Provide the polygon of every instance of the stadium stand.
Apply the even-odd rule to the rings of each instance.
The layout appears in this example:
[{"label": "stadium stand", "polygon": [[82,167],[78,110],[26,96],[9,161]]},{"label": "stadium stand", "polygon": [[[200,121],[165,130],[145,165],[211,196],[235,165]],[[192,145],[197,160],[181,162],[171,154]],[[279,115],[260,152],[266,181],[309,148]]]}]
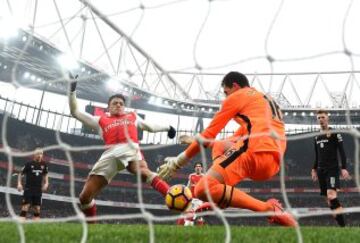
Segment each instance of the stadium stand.
[{"label": "stadium stand", "polygon": [[[285,185],[290,204],[295,208],[305,208],[316,209],[325,205],[319,195],[318,186],[309,176],[313,161],[313,142],[311,138],[290,141],[285,158]],[[29,151],[39,146],[44,147],[57,144],[55,131],[37,126],[8,117],[6,138],[10,147],[15,151]],[[140,211],[135,206],[127,207],[125,203],[139,203],[136,178],[126,173],[121,173],[116,176],[111,184],[97,198],[106,202],[121,202],[116,206],[99,206],[99,214],[120,214]],[[70,197],[70,188],[69,163],[63,150],[59,149],[53,149],[45,152],[45,160],[49,165],[50,188],[47,193],[50,198],[55,196]],[[75,193],[77,196],[92,165],[100,155],[103,150],[89,150],[91,151],[71,152],[71,156],[74,163],[75,175]],[[280,177],[276,177],[270,181],[254,183],[246,180],[239,185],[243,190],[263,199],[274,197],[281,198]],[[164,157],[177,154],[184,149],[184,145],[173,145],[161,148],[144,150],[144,155],[151,168],[155,169],[161,164]],[[48,200],[44,197],[45,201],[43,209],[44,217],[61,217],[74,215],[74,210],[68,202],[56,200]],[[143,185],[143,199],[145,204],[158,205],[159,209],[152,210],[153,214],[162,215],[168,213],[163,204],[163,199],[147,185]],[[346,207],[358,206],[359,196],[354,180],[343,182],[342,188],[345,193],[340,193]],[[103,145],[101,140],[68,134],[60,133],[60,140],[72,146]],[[354,149],[354,141],[350,135],[345,134],[344,137],[348,159],[349,170],[353,173]],[[332,225],[334,221],[328,220],[329,216],[315,217],[302,218],[301,223],[305,224]],[[4,154],[0,154],[0,181],[2,186],[6,185],[6,175],[8,168],[8,157]],[[189,164],[171,183],[186,183],[188,174],[194,169]],[[236,220],[232,219],[234,224],[265,224],[256,218],[242,217]],[[14,166],[13,170],[14,176],[25,162],[31,158],[13,157]],[[349,216],[349,222],[353,225],[360,225],[360,214],[354,213]],[[3,191],[0,195],[2,216],[8,216]],[[13,205],[20,205],[20,194],[14,193],[11,198]],[[16,177],[12,176],[12,188],[16,187]],[[210,224],[219,222],[215,217],[211,217]],[[131,219],[120,223],[132,223]],[[210,157],[209,151],[207,151],[208,162]],[[143,145],[144,149],[150,145]],[[139,222],[139,220],[133,220],[133,222]],[[0,119],[2,123],[3,115]]]}]

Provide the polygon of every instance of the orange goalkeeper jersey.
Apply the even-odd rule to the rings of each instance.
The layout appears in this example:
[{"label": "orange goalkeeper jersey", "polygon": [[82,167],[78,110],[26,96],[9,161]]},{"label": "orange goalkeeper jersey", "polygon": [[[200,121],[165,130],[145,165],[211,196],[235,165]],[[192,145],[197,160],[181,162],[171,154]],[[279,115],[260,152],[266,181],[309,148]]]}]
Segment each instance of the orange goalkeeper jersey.
[{"label": "orange goalkeeper jersey", "polygon": [[[247,147],[246,149],[253,152],[268,151],[275,151],[283,155],[286,149],[285,132],[284,124],[282,120],[282,114],[278,105],[269,97],[251,87],[246,87],[238,90],[227,97],[223,102],[221,109],[216,113],[208,127],[201,133],[201,137],[208,139],[214,139],[232,118],[241,126],[234,134],[238,136],[244,136],[244,143]],[[195,140],[185,151],[186,157],[191,158],[198,153],[200,149],[198,144]],[[274,131],[282,140],[276,139],[269,134]]]}]

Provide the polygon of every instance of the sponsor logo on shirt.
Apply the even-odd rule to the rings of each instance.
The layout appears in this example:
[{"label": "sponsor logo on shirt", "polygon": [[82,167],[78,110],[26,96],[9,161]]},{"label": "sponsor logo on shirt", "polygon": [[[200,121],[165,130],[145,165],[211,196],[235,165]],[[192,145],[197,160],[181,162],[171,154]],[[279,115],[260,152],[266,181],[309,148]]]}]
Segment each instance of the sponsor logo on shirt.
[{"label": "sponsor logo on shirt", "polygon": [[39,176],[42,172],[42,170],[34,170],[33,168],[32,173],[33,173],[37,176]]},{"label": "sponsor logo on shirt", "polygon": [[104,132],[108,132],[111,129],[118,126],[125,126],[134,125],[134,122],[130,120],[126,119],[118,119],[120,120],[115,120],[110,124],[105,127],[104,128]]},{"label": "sponsor logo on shirt", "polygon": [[317,144],[322,143],[327,143],[330,141],[327,139],[324,139],[316,141]]}]

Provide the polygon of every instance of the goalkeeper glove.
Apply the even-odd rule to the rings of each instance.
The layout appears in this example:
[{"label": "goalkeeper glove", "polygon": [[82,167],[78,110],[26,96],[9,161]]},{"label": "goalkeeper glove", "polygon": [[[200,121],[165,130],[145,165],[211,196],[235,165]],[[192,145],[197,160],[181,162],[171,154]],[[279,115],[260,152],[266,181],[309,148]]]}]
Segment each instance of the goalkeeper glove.
[{"label": "goalkeeper glove", "polygon": [[71,72],[69,72],[69,78],[71,82],[70,85],[70,92],[74,92],[76,90],[77,82],[78,75],[74,75],[76,76],[74,77]]},{"label": "goalkeeper glove", "polygon": [[173,139],[174,138],[176,134],[176,129],[175,131],[174,127],[170,126],[170,128],[169,128],[167,136],[171,139]]},{"label": "goalkeeper glove", "polygon": [[159,177],[165,180],[169,180],[176,172],[179,169],[186,165],[189,160],[186,156],[184,152],[182,152],[176,157],[168,157],[164,159],[165,164],[161,165],[158,169],[158,173]]}]

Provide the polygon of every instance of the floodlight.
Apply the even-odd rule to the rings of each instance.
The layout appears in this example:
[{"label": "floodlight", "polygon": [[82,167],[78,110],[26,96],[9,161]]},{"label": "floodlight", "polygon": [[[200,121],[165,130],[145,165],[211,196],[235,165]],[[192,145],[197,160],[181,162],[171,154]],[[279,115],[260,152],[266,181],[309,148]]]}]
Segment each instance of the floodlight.
[{"label": "floodlight", "polygon": [[30,77],[30,73],[29,72],[25,72],[23,77],[26,79]]},{"label": "floodlight", "polygon": [[58,55],[57,59],[60,65],[65,69],[69,70],[73,70],[79,68],[79,65],[77,61],[72,55],[67,54],[63,54],[59,56]]},{"label": "floodlight", "polygon": [[121,87],[121,86],[120,82],[114,79],[109,79],[106,83],[106,88],[111,91],[118,91]]},{"label": "floodlight", "polygon": [[18,27],[15,23],[17,22],[7,18],[5,19],[0,19],[0,38],[7,39],[9,39],[17,36],[18,34]]}]

